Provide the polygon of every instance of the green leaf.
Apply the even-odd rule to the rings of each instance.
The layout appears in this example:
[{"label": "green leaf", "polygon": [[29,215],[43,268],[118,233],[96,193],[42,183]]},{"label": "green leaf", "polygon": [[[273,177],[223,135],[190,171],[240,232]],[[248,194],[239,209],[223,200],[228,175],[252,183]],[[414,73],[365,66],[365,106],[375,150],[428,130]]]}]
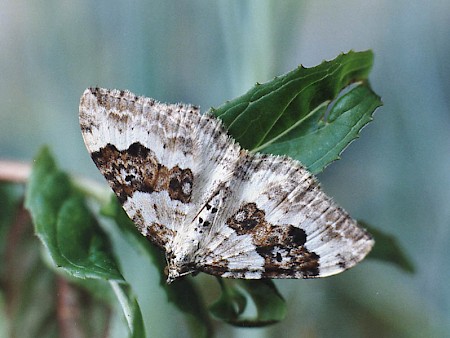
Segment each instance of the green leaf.
[{"label": "green leaf", "polygon": [[[212,108],[210,112],[221,119],[228,128],[228,132],[246,149],[260,152],[287,155],[300,161],[314,173],[320,172],[326,165],[339,158],[339,155],[351,141],[357,137],[361,128],[371,120],[372,113],[381,103],[379,97],[372,92],[366,80],[373,62],[373,55],[372,51],[358,52],[351,52],[339,55],[335,60],[324,62],[317,67],[309,68],[300,67],[265,84],[258,84],[242,96],[228,102],[216,109]],[[354,82],[359,82],[356,87],[338,97],[341,92]],[[335,104],[331,101],[336,100]]]},{"label": "green leaf", "polygon": [[[222,293],[219,299],[210,306],[210,310],[214,316],[234,326],[251,327],[260,327],[273,324],[283,320],[286,314],[286,305],[284,300],[277,290],[274,284],[271,280],[226,280],[218,279],[222,289]],[[256,309],[256,314],[252,315],[247,314],[247,298],[252,301]]]},{"label": "green leaf", "polygon": [[88,209],[82,196],[73,186],[67,175],[58,169],[48,149],[44,148],[36,158],[28,184],[26,198],[26,206],[32,217],[36,233],[46,248],[53,262],[72,276],[80,278],[96,278],[112,280],[122,280],[122,277],[116,265],[106,236],[99,226],[95,218]]},{"label": "green leaf", "polygon": [[93,280],[109,280],[113,291],[120,302],[123,310],[128,321],[131,337],[145,337],[143,322],[140,310],[131,290],[126,291],[127,285],[119,285],[118,282],[123,282],[123,278],[119,271],[107,236],[100,226],[97,220],[86,205],[85,197],[74,186],[66,174],[58,169],[48,150],[44,148],[37,156],[28,185],[26,199],[26,205],[32,217],[36,233],[46,248],[46,256],[65,273],[65,277],[87,289],[93,294],[110,299],[110,294],[97,289],[100,285]]},{"label": "green leaf", "polygon": [[[60,337],[66,335],[70,327],[82,335],[88,337],[99,337],[104,335],[110,325],[111,315],[111,291],[105,281],[98,279],[83,279],[67,278],[67,274],[55,274],[44,261],[47,255],[40,255],[42,246],[35,236],[28,212],[22,208],[17,208],[19,200],[23,200],[23,189],[12,185],[6,186],[0,185],[0,196],[2,201],[0,214],[12,213],[14,222],[7,222],[6,230],[0,239],[5,241],[4,248],[1,252],[0,287],[3,297],[1,297],[5,308],[2,319],[7,325],[7,331],[0,333],[1,337]],[[77,287],[82,280],[83,287]],[[0,220],[2,229],[5,224]],[[8,206],[8,210],[4,210],[3,206]],[[64,319],[66,325],[60,325]],[[64,272],[59,268],[57,272]],[[89,289],[89,295],[85,290]]]},{"label": "green leaf", "polygon": [[222,292],[218,300],[211,305],[209,309],[212,314],[216,317],[227,321],[234,320],[243,313],[247,305],[247,300],[243,293],[236,288],[228,285],[227,281],[217,278],[218,281],[221,286]]},{"label": "green leaf", "polygon": [[144,249],[148,256],[157,267],[160,272],[160,285],[167,295],[168,301],[172,303],[181,311],[185,314],[193,337],[208,337],[212,335],[212,327],[209,316],[201,295],[198,291],[193,282],[192,277],[188,276],[184,278],[179,279],[168,285],[166,281],[167,276],[163,273],[166,266],[166,261],[164,253],[161,250],[151,243],[137,231],[135,226],[118,202],[114,195],[110,202],[102,207],[102,214],[114,220],[115,224],[117,225],[117,229],[126,240],[130,242],[133,247],[139,247]]},{"label": "green leaf", "polygon": [[372,120],[372,115],[375,109],[380,105],[380,101],[377,95],[371,91],[371,89],[363,85],[358,85],[340,97],[330,109],[328,105],[323,105],[309,114],[302,122],[298,124],[281,137],[261,150],[262,152],[281,155],[287,155],[300,161],[304,165],[314,174],[321,172],[327,165],[336,160],[338,160],[341,153],[352,141],[359,136],[359,131],[368,123]]},{"label": "green leaf", "polygon": [[362,221],[357,221],[371,233],[375,240],[375,245],[371,252],[369,253],[368,258],[376,259],[390,263],[395,265],[405,271],[410,273],[414,273],[415,269],[413,264],[404,251],[401,247],[396,238],[391,235],[385,233],[373,227]]}]

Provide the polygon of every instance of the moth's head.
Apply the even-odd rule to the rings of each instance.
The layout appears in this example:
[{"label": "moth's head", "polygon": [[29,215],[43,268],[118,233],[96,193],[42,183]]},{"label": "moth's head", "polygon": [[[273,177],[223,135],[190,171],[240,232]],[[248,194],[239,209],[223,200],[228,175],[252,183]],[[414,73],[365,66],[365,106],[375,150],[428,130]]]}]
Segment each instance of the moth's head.
[{"label": "moth's head", "polygon": [[167,258],[168,265],[166,266],[165,273],[167,276],[167,283],[169,284],[178,278],[187,275],[196,271],[194,264],[189,260],[185,257],[181,258],[173,257],[173,255],[169,256],[169,254]]},{"label": "moth's head", "polygon": [[178,278],[187,275],[196,271],[194,268],[186,266],[178,267],[180,266],[167,266],[165,270],[167,277],[167,284],[169,284],[176,280]]},{"label": "moth's head", "polygon": [[175,269],[171,268],[168,266],[166,266],[165,271],[164,271],[167,277],[167,281],[166,279],[167,284],[171,284],[174,280],[180,276],[178,271]]}]

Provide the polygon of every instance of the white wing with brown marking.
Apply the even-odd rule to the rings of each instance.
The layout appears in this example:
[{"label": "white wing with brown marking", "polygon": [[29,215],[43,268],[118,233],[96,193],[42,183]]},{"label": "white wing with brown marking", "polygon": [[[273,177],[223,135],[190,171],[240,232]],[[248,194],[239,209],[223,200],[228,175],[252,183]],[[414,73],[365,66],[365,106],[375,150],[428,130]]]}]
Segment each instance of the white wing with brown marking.
[{"label": "white wing with brown marking", "polygon": [[149,98],[139,97],[129,92],[96,88],[86,90],[80,101],[80,123],[85,143],[94,161],[111,186],[128,214],[142,234],[164,249],[169,263],[169,281],[193,271],[202,271],[215,275],[234,278],[307,278],[328,276],[350,268],[365,257],[374,244],[372,238],[341,208],[322,192],[314,177],[297,161],[285,157],[248,153],[228,136],[220,120],[200,113],[197,107],[181,104],[163,104]]}]

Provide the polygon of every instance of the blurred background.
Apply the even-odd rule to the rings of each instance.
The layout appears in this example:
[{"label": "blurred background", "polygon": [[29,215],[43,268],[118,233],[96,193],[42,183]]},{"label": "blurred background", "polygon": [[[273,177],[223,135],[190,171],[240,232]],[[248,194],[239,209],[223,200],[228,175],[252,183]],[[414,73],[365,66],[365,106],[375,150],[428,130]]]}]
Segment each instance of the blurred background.
[{"label": "blurred background", "polygon": [[[329,279],[308,281],[276,281],[288,304],[288,316],[284,322],[265,329],[237,329],[224,325],[219,326],[218,336],[233,337],[329,337],[445,337],[450,331],[450,207],[450,2],[372,1],[287,1],[253,0],[129,1],[3,0],[0,9],[0,158],[30,161],[42,145],[48,144],[62,167],[73,174],[89,177],[103,182],[84,147],[78,124],[78,103],[84,88],[91,86],[125,89],[166,102],[185,102],[200,105],[204,110],[242,94],[256,82],[265,82],[300,65],[313,66],[347,51],[372,49],[375,54],[375,64],[370,78],[373,89],[383,98],[384,106],[375,112],[375,120],[363,130],[361,137],[344,152],[341,160],[331,165],[319,177],[325,190],[353,215],[396,237],[416,267],[416,274],[408,274],[391,265],[368,259],[350,271]],[[158,337],[187,336],[182,316],[169,306],[157,285],[156,271],[144,271],[139,267],[127,267],[136,293],[142,304],[147,330]]]}]

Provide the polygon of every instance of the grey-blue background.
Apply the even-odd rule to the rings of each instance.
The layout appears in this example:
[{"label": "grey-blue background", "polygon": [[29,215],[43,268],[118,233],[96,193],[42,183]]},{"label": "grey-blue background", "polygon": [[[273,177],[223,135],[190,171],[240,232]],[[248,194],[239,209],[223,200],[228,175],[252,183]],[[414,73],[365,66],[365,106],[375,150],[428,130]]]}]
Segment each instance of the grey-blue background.
[{"label": "grey-blue background", "polygon": [[[443,336],[450,331],[450,266],[448,262],[450,239],[450,90],[450,2],[372,1],[285,1],[253,0],[129,1],[3,0],[0,9],[0,158],[30,160],[42,144],[49,144],[61,165],[70,172],[101,180],[84,147],[78,125],[78,101],[83,90],[89,86],[126,89],[167,102],[183,101],[209,108],[243,93],[257,81],[264,82],[301,64],[313,66],[344,51],[374,49],[375,63],[371,78],[373,89],[383,97],[384,106],[377,111],[374,122],[364,129],[361,137],[344,152],[342,160],[333,164],[319,177],[325,189],[354,216],[396,236],[416,266],[418,273],[409,276],[392,266],[369,260],[345,274],[321,281],[280,281],[276,283],[288,301],[289,311],[285,322],[267,329],[247,330],[225,327],[219,328],[219,335],[255,337],[416,336]],[[173,309],[164,305],[165,297],[138,267],[129,267],[131,276],[135,270],[137,295],[148,304],[145,312],[148,328],[158,336],[186,335],[182,317]]]}]

